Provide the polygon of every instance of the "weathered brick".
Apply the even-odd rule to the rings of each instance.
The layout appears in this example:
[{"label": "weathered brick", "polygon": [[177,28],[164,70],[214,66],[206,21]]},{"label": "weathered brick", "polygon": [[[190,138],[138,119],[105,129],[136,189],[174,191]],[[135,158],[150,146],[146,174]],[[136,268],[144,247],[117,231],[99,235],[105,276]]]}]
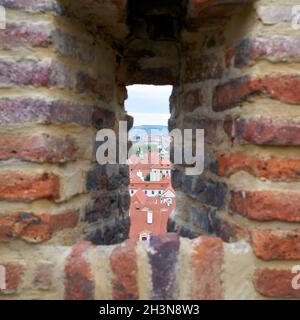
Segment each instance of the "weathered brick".
[{"label": "weathered brick", "polygon": [[258,292],[264,296],[272,298],[293,298],[300,297],[300,289],[293,289],[292,284],[293,279],[296,275],[290,270],[276,269],[262,268],[256,270],[254,275],[253,282],[255,287]]},{"label": "weathered brick", "polygon": [[219,300],[223,298],[223,289],[221,277],[221,273],[223,261],[223,244],[221,239],[210,237],[201,237],[196,240],[194,240],[191,261],[192,282],[191,286],[191,295],[193,300]]},{"label": "weathered brick", "polygon": [[285,102],[293,104],[300,104],[300,78],[295,75],[279,75],[277,76],[268,76],[261,78],[252,79],[247,76],[235,79],[223,84],[218,85],[215,90],[213,100],[213,107],[214,111],[222,111],[239,106],[245,101],[247,101],[254,96],[259,96],[270,97]]},{"label": "weathered brick", "polygon": [[249,241],[250,240],[250,236],[249,231],[248,229],[237,224],[226,220],[221,217],[220,216],[218,212],[213,212],[209,217],[212,230],[215,235],[220,238],[225,242],[236,242],[240,240],[245,240]]},{"label": "weathered brick", "polygon": [[54,264],[51,262],[46,261],[43,261],[39,262],[36,268],[33,283],[34,288],[44,291],[44,290],[48,290],[51,288],[53,280],[54,274]]},{"label": "weathered brick", "polygon": [[72,85],[72,74],[70,70],[64,65],[60,63],[54,61],[48,60],[40,61],[36,61],[28,59],[25,59],[14,62],[4,60],[0,60],[0,87],[9,87],[14,85],[42,87],[43,86],[47,87],[68,88],[70,89]]},{"label": "weathered brick", "polygon": [[222,208],[224,206],[224,202],[227,191],[227,186],[223,183],[211,180],[206,180],[200,177],[185,176],[183,184],[183,190],[187,195],[204,203],[205,204],[213,206],[218,208]]},{"label": "weathered brick", "polygon": [[262,259],[267,261],[272,260],[287,260],[300,259],[300,231],[298,230],[291,231],[273,230],[260,230],[256,229],[251,231],[251,243],[254,251],[257,256]]},{"label": "weathered brick", "polygon": [[217,142],[217,132],[218,126],[222,123],[218,120],[212,119],[213,118],[203,117],[197,117],[185,116],[183,120],[183,129],[193,129],[193,138],[195,138],[196,130],[197,129],[204,129],[204,134],[205,142],[208,143],[212,143]]},{"label": "weathered brick", "polygon": [[222,77],[224,68],[224,61],[219,57],[215,55],[204,55],[197,58],[188,58],[186,64],[185,82],[202,81],[212,79],[219,79]]},{"label": "weathered brick", "polygon": [[199,205],[191,207],[191,221],[194,228],[201,234],[211,234],[212,232],[212,228],[210,219],[210,215],[214,214],[216,211],[216,209],[211,207],[200,204]]},{"label": "weathered brick", "polygon": [[113,220],[113,224],[109,225],[105,225],[101,228],[96,229],[94,232],[90,232],[87,236],[86,239],[92,242],[93,244],[98,245],[107,245],[118,244],[126,240],[129,236],[130,222],[130,218],[126,214],[125,218],[121,217],[118,217]]},{"label": "weathered brick", "polygon": [[58,199],[60,195],[60,184],[59,177],[51,173],[35,174],[37,175],[32,174],[18,173],[13,172],[9,173],[0,173],[0,199],[8,201],[31,201],[41,199]]},{"label": "weathered brick", "polygon": [[176,168],[173,168],[171,172],[171,179],[172,185],[174,189],[180,189],[182,188],[184,176],[183,172],[182,172]]},{"label": "weathered brick", "polygon": [[234,212],[242,215],[250,219],[260,221],[270,221],[274,220],[294,222],[300,222],[300,201],[299,192],[295,191],[283,192],[285,191],[267,191],[234,191],[231,193],[230,210]]},{"label": "weathered brick", "polygon": [[292,119],[288,121],[289,120],[275,120],[262,118],[252,119],[244,119],[242,118],[236,121],[236,132],[237,138],[240,143],[249,143],[263,145],[281,145],[300,146],[300,122],[297,122]]},{"label": "weathered brick", "polygon": [[49,31],[49,27],[42,25],[29,25],[25,24],[23,25],[11,24],[7,24],[5,29],[0,30],[0,48],[5,50],[14,48],[30,46],[28,47],[47,47],[51,44],[51,39]]},{"label": "weathered brick", "polygon": [[113,129],[116,123],[116,115],[114,112],[101,108],[97,107],[96,109],[95,107],[92,117],[92,122],[94,126],[98,129],[109,129],[107,128]]},{"label": "weathered brick", "polygon": [[110,218],[108,217],[118,216],[119,212],[119,193],[117,192],[111,192],[101,191],[103,192],[99,192],[93,197],[91,206],[87,212],[86,213],[85,217],[85,221],[91,223],[105,219]]},{"label": "weathered brick", "polygon": [[183,110],[186,112],[192,112],[196,109],[202,106],[203,106],[204,100],[204,98],[201,89],[194,89],[196,90],[191,90],[186,93],[185,92],[184,99]]},{"label": "weathered brick", "polygon": [[252,90],[248,77],[241,77],[243,78],[238,78],[217,86],[214,93],[213,100],[213,111],[223,111],[235,107],[240,104],[245,100],[252,94],[256,93],[256,91]]},{"label": "weathered brick", "polygon": [[129,172],[127,166],[107,164],[108,165],[99,165],[94,169],[88,172],[87,181],[87,187],[88,191],[97,190],[101,190],[105,189],[110,190],[114,190],[118,188],[122,185],[128,186],[129,182]]},{"label": "weathered brick", "polygon": [[188,17],[188,21],[194,25],[203,25],[203,22],[208,19],[210,20],[219,18],[219,22],[220,24],[223,18],[229,17],[233,14],[238,5],[240,5],[253,2],[255,0],[190,0],[188,3],[188,9],[187,13]]},{"label": "weathered brick", "polygon": [[61,54],[71,58],[73,58],[86,63],[92,63],[95,58],[95,48],[91,43],[83,39],[67,33],[58,28],[54,28],[51,26],[43,24],[33,24],[9,23],[4,30],[0,30],[0,48],[5,50],[12,49],[16,49],[24,47],[34,48],[39,47],[48,47],[52,46],[54,50]]},{"label": "weathered brick", "polygon": [[259,19],[265,24],[268,25],[276,24],[278,23],[291,22],[292,18],[292,6],[290,5],[281,5],[278,4],[274,5],[269,5],[259,6],[257,11]]},{"label": "weathered brick", "polygon": [[126,240],[122,245],[116,247],[113,251],[110,257],[110,261],[111,267],[113,274],[112,287],[113,285],[113,298],[117,300],[134,300],[138,299],[138,293],[137,274],[138,272],[136,258],[137,260],[135,249],[135,243],[130,240]]},{"label": "weathered brick", "polygon": [[211,168],[213,172],[214,172],[222,177],[228,177],[240,171],[244,171],[256,177],[259,177],[263,179],[268,179],[276,181],[297,181],[299,178],[300,167],[300,163],[299,159],[279,158],[274,156],[263,158],[256,155],[248,155],[240,152],[236,152],[231,154],[225,155],[225,154],[217,156],[217,159],[211,164]]},{"label": "weathered brick", "polygon": [[49,162],[53,163],[58,162],[65,162],[75,160],[77,150],[74,141],[69,136],[63,137],[56,137],[45,133],[26,137],[0,135],[0,160],[16,159],[37,162]]},{"label": "weathered brick", "polygon": [[72,247],[71,253],[66,260],[65,267],[65,300],[93,300],[95,297],[95,283],[94,277],[90,263],[88,259],[88,251],[91,246],[91,242],[81,241]]},{"label": "weathered brick", "polygon": [[29,12],[45,12],[49,11],[57,13],[60,13],[62,10],[59,1],[53,0],[38,0],[40,1],[32,0],[0,0],[0,5],[4,6],[5,8],[14,9],[22,9]]},{"label": "weathered brick", "polygon": [[177,234],[166,234],[160,237],[151,237],[150,243],[152,250],[148,253],[149,257],[150,264],[152,268],[152,299],[165,300],[174,300],[178,299],[177,270],[178,257],[179,247],[179,238]]},{"label": "weathered brick", "polygon": [[4,214],[0,216],[0,241],[8,241],[14,239],[22,239],[28,242],[39,243],[50,239],[55,232],[69,228],[74,228],[78,224],[79,218],[79,214],[77,210],[73,210],[57,214],[45,214],[47,213],[40,214],[21,212],[22,213]]},{"label": "weathered brick", "polygon": [[[103,0],[86,0],[83,2],[76,2],[72,1],[67,4],[66,8],[67,14],[73,18],[81,18],[87,23],[91,21],[91,19],[97,19],[97,25],[100,27],[114,26],[118,24],[125,23],[126,18],[127,0],[115,0],[111,1]],[[117,31],[114,34],[116,37],[124,35],[122,28],[116,28]],[[121,31],[122,30],[121,35],[117,33]],[[114,30],[109,29],[111,33]]]},{"label": "weathered brick", "polygon": [[92,43],[80,38],[62,31],[63,30],[56,28],[58,29],[53,30],[51,34],[51,43],[56,51],[63,55],[67,56],[80,61],[91,64],[95,61],[95,47]]},{"label": "weathered brick", "polygon": [[92,118],[93,110],[91,106],[83,104],[60,100],[50,101],[46,101],[38,99],[27,98],[23,99],[12,99],[4,98],[0,100],[0,124],[35,122],[45,124],[54,124],[77,123],[83,125],[90,125],[92,122]]},{"label": "weathered brick", "polygon": [[273,37],[265,38],[244,39],[235,49],[235,64],[238,68],[246,65],[252,61],[259,59],[263,59],[268,60],[273,62],[296,61],[300,60],[300,37],[290,37],[277,36]]},{"label": "weathered brick", "polygon": [[22,283],[24,274],[26,270],[26,269],[25,265],[18,262],[7,262],[7,263],[0,264],[5,267],[6,287],[6,289],[2,291],[0,289],[0,293],[8,294],[12,294],[16,292]]},{"label": "weathered brick", "polygon": [[76,89],[78,93],[82,93],[89,92],[98,95],[100,99],[102,99],[105,101],[109,102],[113,99],[114,91],[114,83],[108,77],[107,79],[99,77],[96,78],[92,76],[87,73],[81,71],[77,73],[76,78]]}]

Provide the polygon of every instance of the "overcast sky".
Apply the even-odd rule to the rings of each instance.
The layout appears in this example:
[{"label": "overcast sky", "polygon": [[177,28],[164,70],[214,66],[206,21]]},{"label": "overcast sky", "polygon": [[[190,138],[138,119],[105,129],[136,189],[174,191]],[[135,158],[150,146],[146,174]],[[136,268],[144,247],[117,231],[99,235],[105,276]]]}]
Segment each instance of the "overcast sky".
[{"label": "overcast sky", "polygon": [[169,98],[171,94],[172,90],[172,86],[162,86],[140,85],[127,86],[128,94],[128,98],[126,102],[126,109],[129,114],[134,117],[135,122],[134,123],[135,126],[144,125],[167,125],[169,117],[170,119],[169,108]]}]

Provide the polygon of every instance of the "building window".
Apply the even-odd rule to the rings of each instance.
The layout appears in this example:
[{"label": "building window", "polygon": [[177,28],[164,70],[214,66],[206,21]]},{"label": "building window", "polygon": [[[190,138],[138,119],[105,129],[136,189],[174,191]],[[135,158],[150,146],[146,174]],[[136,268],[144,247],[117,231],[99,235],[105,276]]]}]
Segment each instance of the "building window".
[{"label": "building window", "polygon": [[146,196],[148,193],[148,191],[146,189],[145,192]]},{"label": "building window", "polygon": [[156,194],[154,193],[156,192],[152,191],[152,195]]},{"label": "building window", "polygon": [[162,192],[160,191],[158,191],[158,192],[160,196]]},{"label": "building window", "polygon": [[148,224],[152,224],[153,222],[153,212],[152,211],[148,211],[147,214],[147,222]]},{"label": "building window", "polygon": [[150,240],[150,234],[145,233],[141,233],[139,236],[139,240],[142,242],[149,242]]}]

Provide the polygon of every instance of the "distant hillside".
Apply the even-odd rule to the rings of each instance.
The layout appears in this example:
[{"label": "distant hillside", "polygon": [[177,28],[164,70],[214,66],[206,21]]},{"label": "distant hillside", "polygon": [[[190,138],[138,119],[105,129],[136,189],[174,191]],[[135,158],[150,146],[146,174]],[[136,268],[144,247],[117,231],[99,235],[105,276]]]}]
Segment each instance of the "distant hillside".
[{"label": "distant hillside", "polygon": [[133,129],[136,130],[142,130],[146,131],[150,133],[151,130],[160,130],[160,131],[164,130],[168,130],[168,127],[167,126],[159,125],[142,125],[140,126],[134,126]]}]

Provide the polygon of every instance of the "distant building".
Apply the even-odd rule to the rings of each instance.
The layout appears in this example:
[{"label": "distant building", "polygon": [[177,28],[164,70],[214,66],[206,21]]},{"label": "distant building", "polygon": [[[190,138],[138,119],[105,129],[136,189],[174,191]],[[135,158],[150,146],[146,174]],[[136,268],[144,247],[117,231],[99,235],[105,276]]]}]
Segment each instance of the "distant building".
[{"label": "distant building", "polygon": [[175,193],[171,194],[170,190],[167,198],[162,198],[158,196],[151,197],[147,196],[140,188],[131,198],[130,215],[131,224],[130,233],[130,239],[137,241],[148,241],[151,236],[156,236],[161,235],[167,232],[167,225],[169,217],[175,208],[176,205],[175,200]]},{"label": "distant building", "polygon": [[129,192],[131,197],[130,216],[131,223],[130,238],[135,241],[148,241],[153,236],[161,235],[167,232],[167,223],[169,218],[176,206],[176,201],[175,192],[171,185],[171,165],[170,161],[161,157],[160,153],[156,152],[152,153],[149,152],[138,155],[132,155],[129,160],[130,178]]}]

